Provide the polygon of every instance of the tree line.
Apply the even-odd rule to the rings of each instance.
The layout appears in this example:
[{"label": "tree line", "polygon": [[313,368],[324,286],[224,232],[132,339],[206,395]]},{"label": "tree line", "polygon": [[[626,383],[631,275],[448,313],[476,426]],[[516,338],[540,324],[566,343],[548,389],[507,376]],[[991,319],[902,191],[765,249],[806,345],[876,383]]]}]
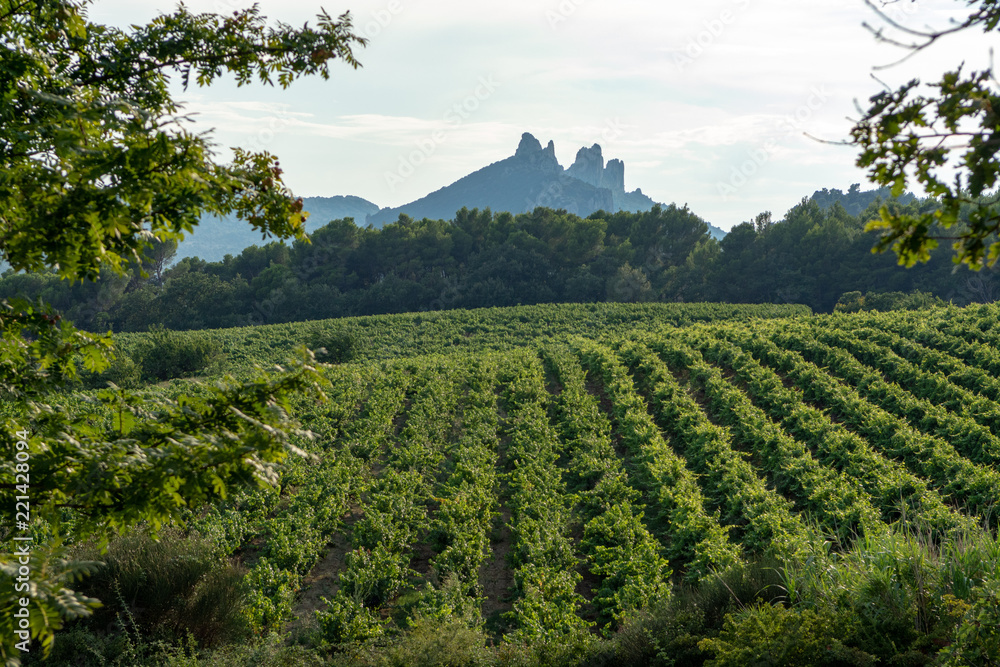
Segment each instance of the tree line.
[{"label": "tree line", "polygon": [[[0,298],[18,295],[42,296],[82,328],[98,331],[141,331],[157,325],[173,329],[197,329],[363,315],[560,302],[661,302],[801,303],[818,312],[830,312],[844,293],[925,292],[959,304],[994,301],[998,286],[992,269],[974,273],[940,256],[904,272],[892,254],[872,255],[873,235],[864,229],[885,202],[875,201],[857,215],[851,215],[838,201],[824,207],[813,199],[804,199],[776,222],[767,211],[735,227],[720,242],[709,236],[707,223],[685,206],[658,206],[647,212],[595,213],[585,218],[559,210],[540,208],[519,215],[463,208],[449,221],[401,217],[380,229],[357,227],[351,219],[335,220],[314,232],[310,240],[252,246],[217,263],[187,257],[166,268],[174,247],[170,242],[153,248],[142,264],[133,263],[124,275],[103,274],[95,280],[70,284],[49,273],[6,273],[0,281]],[[890,209],[917,214],[934,202],[888,200]]]}]

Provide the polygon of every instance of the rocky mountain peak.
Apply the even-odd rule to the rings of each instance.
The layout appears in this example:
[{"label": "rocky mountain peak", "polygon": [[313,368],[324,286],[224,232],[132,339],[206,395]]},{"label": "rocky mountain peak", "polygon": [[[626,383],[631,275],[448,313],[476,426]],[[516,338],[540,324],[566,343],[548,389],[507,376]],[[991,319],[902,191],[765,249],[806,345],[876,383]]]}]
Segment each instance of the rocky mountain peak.
[{"label": "rocky mountain peak", "polygon": [[580,148],[573,163],[566,171],[567,175],[574,177],[596,187],[609,189],[619,193],[624,192],[624,163],[618,159],[611,159],[605,166],[601,146],[595,143],[591,148],[584,147]]},{"label": "rocky mountain peak", "polygon": [[574,163],[566,170],[566,174],[597,187],[602,187],[602,179],[604,168],[604,159],[600,145],[595,143],[591,148],[582,147],[578,150]]},{"label": "rocky mountain peak", "polygon": [[[541,144],[532,134],[525,132],[521,135],[521,139],[515,153],[515,157],[524,157],[543,150]],[[550,146],[552,143],[550,140]]]},{"label": "rocky mountain peak", "polygon": [[625,168],[623,161],[619,159],[610,159],[607,163],[603,172],[602,177],[601,185],[616,192],[625,192],[624,172]]},{"label": "rocky mountain peak", "polygon": [[618,159],[609,160],[606,165],[600,144],[579,149],[573,164],[566,170],[558,162],[553,141],[549,140],[544,148],[539,140],[529,132],[524,132],[513,156],[497,161],[413,202],[399,207],[382,209],[366,218],[368,223],[377,225],[395,220],[401,212],[415,218],[449,219],[460,208],[489,208],[494,211],[525,212],[540,206],[565,210],[584,217],[598,210],[611,213],[622,210],[649,210],[656,202],[638,191],[626,192],[624,188],[624,163]]},{"label": "rocky mountain peak", "polygon": [[554,142],[550,140],[544,150],[541,144],[532,134],[525,132],[522,136],[514,156],[516,160],[535,168],[548,172],[563,172],[562,168],[558,163],[555,153]]}]

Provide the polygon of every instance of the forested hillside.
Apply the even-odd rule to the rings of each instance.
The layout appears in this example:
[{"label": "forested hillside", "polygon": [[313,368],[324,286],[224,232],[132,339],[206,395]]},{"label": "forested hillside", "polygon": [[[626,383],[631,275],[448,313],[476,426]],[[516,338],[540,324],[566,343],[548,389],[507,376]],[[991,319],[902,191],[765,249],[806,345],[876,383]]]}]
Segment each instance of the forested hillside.
[{"label": "forested hillside", "polygon": [[[180,243],[177,249],[177,258],[198,257],[207,261],[221,261],[228,254],[235,254],[252,245],[262,245],[262,235],[234,216],[220,217],[205,214],[191,234]],[[377,205],[359,197],[351,196],[303,197],[304,210],[310,214],[306,222],[306,230],[313,231],[334,219],[351,218],[364,227],[367,216],[379,210]]]},{"label": "forested hillside", "polygon": [[[863,232],[865,222],[877,216],[878,199],[854,217],[838,203],[803,200],[777,222],[767,213],[736,227],[721,242],[710,238],[705,222],[689,209],[670,205],[639,213],[596,213],[585,218],[543,207],[521,215],[462,209],[451,221],[403,218],[380,229],[360,228],[348,220],[334,221],[312,233],[310,243],[256,245],[216,263],[184,258],[168,270],[148,265],[146,279],[134,268],[130,275],[71,285],[45,274],[7,275],[0,281],[0,298],[16,295],[42,295],[80,326],[96,330],[141,331],[155,324],[181,330],[374,314],[564,302],[662,302],[801,303],[818,312],[830,312],[844,293],[927,292],[958,304],[995,301],[999,289],[994,269],[975,273],[954,266],[944,254],[905,272],[899,269],[892,254],[872,255],[873,235]],[[916,210],[927,205],[912,200],[905,208]]]},{"label": "forested hillside", "polygon": [[[815,191],[810,198],[818,203],[822,209],[827,209],[839,203],[850,215],[857,216],[878,200],[892,200],[891,187],[885,187],[862,191],[856,182],[845,192],[838,189],[824,189]],[[908,204],[916,199],[912,193],[905,193],[896,199],[901,204]]]}]

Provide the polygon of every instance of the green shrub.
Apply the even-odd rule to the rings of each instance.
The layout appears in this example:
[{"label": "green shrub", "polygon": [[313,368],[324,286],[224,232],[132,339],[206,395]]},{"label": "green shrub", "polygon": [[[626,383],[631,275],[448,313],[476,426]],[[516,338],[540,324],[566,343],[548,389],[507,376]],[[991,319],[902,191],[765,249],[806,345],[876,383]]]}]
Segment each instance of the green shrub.
[{"label": "green shrub", "polygon": [[907,577],[909,573],[901,568],[873,568],[859,577],[858,587],[853,592],[853,613],[856,621],[854,631],[849,639],[852,644],[882,658],[887,659],[904,651],[918,639],[920,634],[917,628],[916,585]]},{"label": "green shrub", "polygon": [[407,632],[399,635],[385,646],[370,647],[359,655],[347,653],[338,656],[333,665],[349,665],[357,667],[485,667],[494,664],[492,652],[487,646],[486,636],[480,629],[473,627],[456,617],[433,619],[417,619]]},{"label": "green shrub", "polygon": [[345,326],[332,324],[320,324],[313,329],[307,338],[307,346],[315,351],[317,360],[327,363],[346,363],[355,359],[360,351],[360,338],[355,331]]},{"label": "green shrub", "polygon": [[280,624],[292,617],[294,598],[301,578],[295,573],[280,569],[271,564],[266,557],[261,557],[244,580],[248,590],[247,601],[243,614],[249,629],[256,634],[261,634],[278,628]]},{"label": "green shrub", "polygon": [[[573,667],[598,664],[594,662],[598,657],[598,649],[603,642],[585,629],[576,629],[557,638],[538,641],[533,641],[529,644],[514,642],[502,644],[495,649],[495,664],[499,667]],[[617,666],[623,663],[608,663]]]},{"label": "green shrub", "polygon": [[705,611],[698,606],[675,596],[668,603],[655,605],[634,617],[623,625],[610,643],[606,645],[600,659],[593,664],[609,667],[651,665],[665,666],[684,665],[701,665],[709,654],[698,646],[699,640],[716,633],[706,623]]},{"label": "green shrub", "polygon": [[78,624],[59,634],[54,643],[52,652],[47,659],[43,659],[41,651],[32,651],[21,660],[24,667],[36,665],[43,667],[198,667],[199,663],[196,657],[198,651],[195,640],[189,636],[179,643],[161,638],[150,638],[142,636],[134,627],[130,627],[128,617],[119,618],[122,631],[109,633],[97,631],[82,624]]},{"label": "green shrub", "polygon": [[448,576],[437,586],[433,586],[430,582],[426,582],[424,587],[400,598],[396,602],[400,614],[411,624],[416,623],[418,619],[425,624],[430,621],[457,618],[469,625],[477,623],[481,620],[480,610],[483,599],[476,596],[476,588],[474,584],[463,583],[459,576],[453,573]]},{"label": "green shrub", "polygon": [[178,621],[178,625],[187,629],[201,646],[213,646],[227,640],[246,635],[248,628],[243,616],[247,598],[247,591],[244,583],[245,571],[235,567],[217,567],[212,569],[202,577],[186,600],[182,616]]},{"label": "green shrub", "polygon": [[207,545],[197,540],[187,540],[174,530],[164,531],[159,540],[154,540],[146,530],[140,528],[115,538],[108,546],[107,553],[100,557],[107,565],[92,577],[90,585],[100,591],[99,597],[107,603],[119,595],[126,606],[143,608],[152,616],[161,617],[177,599],[190,593],[201,579],[212,567]]},{"label": "green shrub", "polygon": [[914,291],[908,292],[868,292],[863,295],[858,291],[847,292],[842,295],[834,307],[835,312],[879,311],[912,310],[922,310],[947,305],[943,300],[929,292]]},{"label": "green shrub", "polygon": [[758,603],[769,603],[783,600],[787,592],[782,586],[782,570],[779,561],[765,559],[757,562],[739,565],[705,579],[696,585],[676,588],[668,600],[656,603],[624,624],[595,664],[609,665],[701,665],[710,655],[699,643],[703,638],[716,636],[721,631],[727,614],[742,607]]},{"label": "green shrub", "polygon": [[144,379],[160,381],[176,378],[192,376],[221,361],[222,357],[220,345],[206,334],[198,332],[183,332],[171,331],[160,326],[153,329],[137,343],[134,354],[141,368]]},{"label": "green shrub", "polygon": [[324,640],[335,646],[355,642],[362,642],[382,636],[384,629],[378,614],[361,602],[351,597],[340,594],[331,599],[321,598],[327,605],[326,611],[317,611],[316,615]]},{"label": "green shrub", "polygon": [[843,312],[847,313],[860,311],[864,309],[865,301],[865,296],[859,291],[851,291],[841,295],[834,307],[834,312]]},{"label": "green shrub", "polygon": [[742,667],[749,665],[784,667],[818,667],[826,665],[841,667],[852,665],[864,666],[877,664],[875,657],[844,646],[839,639],[843,634],[843,624],[836,617],[822,614],[810,609],[794,610],[778,605],[761,604],[727,616],[721,634],[716,638],[707,638],[698,643],[700,648],[714,654],[714,658],[705,663],[706,667]]},{"label": "green shrub", "polygon": [[956,631],[954,644],[943,651],[945,665],[949,667],[1000,667],[1000,583],[991,581],[976,591],[976,600],[967,610]]},{"label": "green shrub", "polygon": [[102,389],[106,387],[109,381],[120,388],[127,389],[135,388],[141,383],[142,375],[142,369],[130,355],[117,349],[115,359],[107,369],[100,373],[95,373],[84,370],[81,371],[80,378],[85,388],[92,389]]},{"label": "green shrub", "polygon": [[[221,647],[203,655],[197,663],[197,667],[245,667],[249,665],[256,667],[321,667],[328,664],[316,649],[312,649],[302,646],[286,644],[283,636],[273,632],[261,640],[246,644],[233,644]],[[188,667],[188,663],[178,660],[174,662],[165,662],[162,667]]]},{"label": "green shrub", "polygon": [[164,530],[159,540],[154,540],[146,530],[140,528],[112,540],[105,555],[92,554],[107,564],[87,582],[87,592],[103,601],[106,607],[98,613],[98,618],[127,616],[135,626],[145,632],[164,632],[177,637],[191,636],[205,646],[244,636],[248,629],[243,619],[246,600],[243,571],[218,558],[216,546],[204,537],[186,537],[174,529]]},{"label": "green shrub", "polygon": [[345,569],[340,578],[344,593],[367,605],[377,606],[391,598],[404,587],[413,573],[408,567],[409,557],[399,552],[395,552],[388,546],[379,542],[373,549],[358,548],[348,553],[345,559]]}]

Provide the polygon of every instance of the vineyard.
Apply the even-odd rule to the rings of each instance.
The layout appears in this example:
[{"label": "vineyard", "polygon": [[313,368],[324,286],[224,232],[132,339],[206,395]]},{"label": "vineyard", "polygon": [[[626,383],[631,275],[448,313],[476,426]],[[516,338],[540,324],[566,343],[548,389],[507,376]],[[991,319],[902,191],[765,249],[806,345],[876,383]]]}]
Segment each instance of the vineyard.
[{"label": "vineyard", "polygon": [[[603,658],[610,665],[630,654],[637,664],[756,664],[780,647],[786,657],[766,664],[1000,664],[1000,544],[1000,309],[989,307],[899,313],[749,318],[749,310],[674,322],[635,310],[635,324],[581,335],[538,335],[545,309],[534,306],[525,335],[499,345],[440,353],[463,334],[451,330],[425,339],[433,354],[401,356],[369,348],[368,359],[329,367],[327,397],[300,405],[299,419],[316,437],[300,442],[307,456],[289,464],[279,490],[249,491],[192,518],[189,526],[248,567],[246,621],[257,634],[284,627],[305,628],[332,655],[355,661],[428,624],[473,628],[493,660],[505,647],[545,647],[552,662]],[[551,306],[550,320],[580,316]]]}]

